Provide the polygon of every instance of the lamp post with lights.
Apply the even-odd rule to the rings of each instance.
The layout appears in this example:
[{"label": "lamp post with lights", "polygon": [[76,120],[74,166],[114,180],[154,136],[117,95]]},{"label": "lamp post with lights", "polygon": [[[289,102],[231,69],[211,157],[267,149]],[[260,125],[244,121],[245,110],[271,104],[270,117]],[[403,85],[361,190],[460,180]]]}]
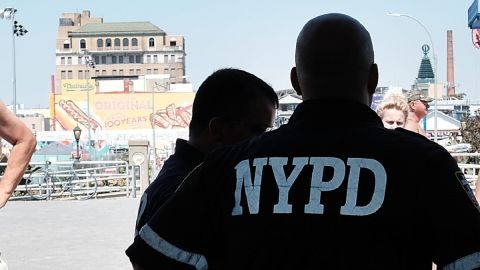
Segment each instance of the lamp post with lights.
[{"label": "lamp post with lights", "polygon": [[[424,29],[428,36],[432,49],[434,61],[434,141],[438,141],[437,132],[437,57],[435,51],[434,44],[430,33],[426,27],[421,21],[416,18],[412,16],[407,14],[393,13],[387,13],[386,16],[403,17],[408,18],[416,22],[417,23]],[[426,122],[426,117],[424,121]]]},{"label": "lamp post with lights", "polygon": [[79,142],[82,131],[78,125],[73,129],[73,132],[76,143],[76,158],[74,159],[78,160],[80,159],[79,150]]},{"label": "lamp post with lights", "polygon": [[12,20],[12,58],[13,76],[12,80],[13,96],[13,112],[16,116],[17,111],[16,90],[16,65],[15,40],[15,36],[21,36],[25,35],[28,31],[14,19],[17,9],[11,7],[7,7],[0,10],[0,19]]},{"label": "lamp post with lights", "polygon": [[[88,117],[91,117],[90,112],[90,91],[91,89],[89,83],[90,76],[88,76],[87,77],[87,73],[90,75],[89,69],[88,68],[94,69],[96,66],[96,64],[94,60],[91,55],[88,54],[88,51],[84,50],[83,53],[83,57],[85,61],[85,69],[84,74],[86,83],[87,101],[87,113]],[[88,131],[88,153],[91,154],[91,124],[89,121],[87,125]]]}]

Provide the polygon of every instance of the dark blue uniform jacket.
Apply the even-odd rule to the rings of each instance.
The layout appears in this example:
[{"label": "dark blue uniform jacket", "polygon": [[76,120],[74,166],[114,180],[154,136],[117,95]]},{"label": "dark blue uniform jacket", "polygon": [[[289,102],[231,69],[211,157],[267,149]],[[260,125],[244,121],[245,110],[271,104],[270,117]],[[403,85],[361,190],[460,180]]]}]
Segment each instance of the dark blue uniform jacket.
[{"label": "dark blue uniform jacket", "polygon": [[445,149],[422,136],[403,130],[389,130],[384,128],[378,116],[365,105],[337,100],[317,101],[303,102],[295,111],[287,125],[236,146],[220,149],[207,157],[206,161],[187,177],[175,194],[142,229],[126,253],[130,259],[146,269],[160,269],[168,263],[177,263],[175,269],[430,269],[432,261],[445,269],[474,269],[480,266],[480,213],[475,199],[455,161]]}]

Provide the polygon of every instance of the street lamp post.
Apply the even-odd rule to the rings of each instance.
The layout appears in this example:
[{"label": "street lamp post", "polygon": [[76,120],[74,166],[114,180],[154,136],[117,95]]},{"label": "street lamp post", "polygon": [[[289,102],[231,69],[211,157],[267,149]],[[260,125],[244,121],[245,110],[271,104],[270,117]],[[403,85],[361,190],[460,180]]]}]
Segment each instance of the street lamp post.
[{"label": "street lamp post", "polygon": [[[406,14],[392,13],[387,13],[386,16],[405,17],[413,20],[417,23],[424,29],[427,34],[429,38],[432,49],[434,61],[434,140],[436,143],[438,139],[437,134],[437,58],[434,47],[434,44],[430,33],[424,24],[414,17]],[[424,121],[426,122],[426,117]]]},{"label": "street lamp post", "polygon": [[[171,90],[170,89],[170,85],[168,81],[167,80],[166,86],[156,83],[154,87],[153,86],[151,90],[152,96],[151,95],[152,101],[152,112],[151,116],[152,132],[152,145],[153,153],[156,163],[157,158],[156,143],[155,121],[155,117],[154,119],[155,111],[155,97],[154,92],[155,94],[155,89],[158,89],[159,86],[163,88],[167,91]],[[144,82],[146,88],[146,78]],[[171,78],[166,78],[169,79]]]},{"label": "street lamp post", "polygon": [[76,141],[76,158],[74,158],[78,160],[80,159],[79,152],[79,141],[81,134],[82,131],[78,125],[73,129],[73,131],[74,137]]},{"label": "street lamp post", "polygon": [[[169,76],[168,77],[164,77],[160,79],[165,80],[165,83],[160,83],[154,82],[154,84],[151,89],[152,109],[151,117],[150,119],[152,127],[152,144],[153,154],[155,158],[155,162],[158,158],[156,148],[156,142],[155,121],[154,116],[156,111],[155,110],[155,89],[158,92],[159,87],[168,92],[171,90],[171,83],[172,79],[180,78],[185,80],[189,76],[182,76],[173,78]],[[144,76],[144,87],[145,91],[149,90],[147,86],[147,77]]]},{"label": "street lamp post", "polygon": [[18,22],[14,20],[15,15],[17,11],[17,9],[10,7],[8,7],[0,10],[0,19],[12,20],[12,58],[13,76],[12,80],[13,98],[13,112],[16,116],[17,111],[16,90],[16,62],[15,41],[15,36],[22,36],[28,32],[23,26],[18,24]]},{"label": "street lamp post", "polygon": [[[89,52],[85,51],[84,50],[85,55],[83,57],[85,60],[85,69],[84,74],[86,83],[87,101],[87,114],[90,119],[90,95],[89,78],[86,73],[90,74],[88,68],[90,68],[94,69],[96,64],[95,62],[90,55],[86,54]],[[87,125],[88,131],[88,153],[91,154],[91,124],[89,121]]]}]

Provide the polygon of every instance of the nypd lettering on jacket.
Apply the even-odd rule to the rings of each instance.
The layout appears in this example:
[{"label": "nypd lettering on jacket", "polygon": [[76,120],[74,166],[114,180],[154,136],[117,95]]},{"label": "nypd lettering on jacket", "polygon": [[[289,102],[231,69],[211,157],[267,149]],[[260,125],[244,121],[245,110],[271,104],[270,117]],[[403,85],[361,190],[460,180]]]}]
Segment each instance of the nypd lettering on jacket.
[{"label": "nypd lettering on jacket", "polygon": [[[288,157],[267,157],[263,158],[255,158],[251,167],[248,159],[241,161],[235,166],[236,174],[235,204],[232,212],[232,216],[241,215],[244,210],[240,203],[241,199],[242,187],[244,189],[247,201],[246,206],[250,214],[258,214],[260,201],[260,193],[262,186],[262,176],[265,166],[271,166],[275,180],[279,190],[278,201],[273,208],[274,214],[287,214],[292,213],[292,205],[288,203],[290,189],[304,168],[309,165],[313,167],[310,184],[309,202],[304,207],[304,213],[309,214],[323,214],[324,210],[324,206],[321,202],[321,197],[322,193],[332,191],[340,187],[343,181],[348,181],[347,188],[345,205],[341,206],[340,211],[340,215],[359,216],[365,216],[375,213],[382,205],[384,200],[387,176],[384,168],[382,164],[376,160],[365,158],[348,158],[346,163],[340,159],[335,157],[295,157],[291,160],[291,164],[288,164]],[[373,173],[375,182],[372,196],[370,201],[365,205],[357,205],[358,188],[361,180],[360,175],[360,170],[368,170]],[[324,179],[324,170],[327,166],[333,168],[333,177],[330,179]],[[284,166],[289,165],[294,168],[288,176],[285,174]],[[346,178],[346,166],[349,166],[349,172]],[[252,182],[252,172],[254,172],[254,177]]]}]

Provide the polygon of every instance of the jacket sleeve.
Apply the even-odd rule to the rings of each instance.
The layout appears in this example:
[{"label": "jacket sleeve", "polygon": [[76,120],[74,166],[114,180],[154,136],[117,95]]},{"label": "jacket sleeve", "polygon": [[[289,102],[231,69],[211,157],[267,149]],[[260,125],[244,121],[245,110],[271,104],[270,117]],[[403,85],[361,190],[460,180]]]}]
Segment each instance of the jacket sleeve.
[{"label": "jacket sleeve", "polygon": [[480,234],[478,230],[480,227],[480,213],[477,201],[463,174],[450,154],[442,149],[438,149],[431,152],[426,169],[434,177],[425,180],[430,188],[426,197],[429,201],[425,202],[428,206],[428,213],[431,217],[431,224],[432,254],[434,262],[438,265],[440,269],[475,269],[480,268]]},{"label": "jacket sleeve", "polygon": [[212,194],[212,187],[203,176],[204,166],[200,165],[189,174],[172,197],[160,208],[140,231],[134,242],[126,252],[133,264],[137,264],[144,269],[208,269],[207,257],[210,252],[209,246],[215,241],[211,233],[216,228],[215,205]]}]

